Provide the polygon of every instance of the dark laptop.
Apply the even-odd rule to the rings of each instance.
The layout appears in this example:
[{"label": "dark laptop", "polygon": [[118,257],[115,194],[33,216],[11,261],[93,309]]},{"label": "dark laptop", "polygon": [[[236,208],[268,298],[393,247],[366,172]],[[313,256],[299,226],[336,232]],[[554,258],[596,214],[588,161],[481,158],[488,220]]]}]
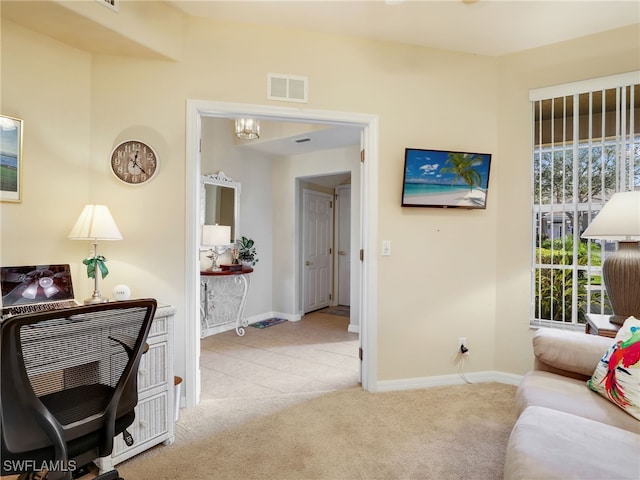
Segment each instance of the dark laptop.
[{"label": "dark laptop", "polygon": [[2,296],[2,318],[18,314],[67,308],[78,305],[74,298],[72,280],[69,265],[65,264],[55,265],[20,266],[0,267],[0,284]]}]

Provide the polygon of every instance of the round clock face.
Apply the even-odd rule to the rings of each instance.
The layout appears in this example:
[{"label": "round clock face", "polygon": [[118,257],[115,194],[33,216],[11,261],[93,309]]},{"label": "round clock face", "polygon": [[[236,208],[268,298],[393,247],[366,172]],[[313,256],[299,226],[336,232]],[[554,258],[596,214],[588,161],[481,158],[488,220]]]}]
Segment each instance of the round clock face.
[{"label": "round clock face", "polygon": [[156,154],[152,147],[143,142],[135,140],[132,140],[123,142],[115,147],[111,155],[111,169],[117,178],[128,184],[142,184],[152,179],[158,171],[158,159]]}]

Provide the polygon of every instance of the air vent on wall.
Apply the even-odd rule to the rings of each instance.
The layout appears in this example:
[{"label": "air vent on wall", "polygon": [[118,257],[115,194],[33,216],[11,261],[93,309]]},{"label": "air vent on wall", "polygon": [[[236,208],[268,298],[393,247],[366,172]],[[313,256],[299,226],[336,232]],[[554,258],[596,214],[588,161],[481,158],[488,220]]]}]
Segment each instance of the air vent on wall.
[{"label": "air vent on wall", "polygon": [[120,0],[96,0],[97,2],[102,4],[107,7],[117,12],[119,12],[119,6]]},{"label": "air vent on wall", "polygon": [[306,77],[281,74],[276,74],[268,73],[268,82],[267,99],[273,100],[308,103],[308,78]]}]

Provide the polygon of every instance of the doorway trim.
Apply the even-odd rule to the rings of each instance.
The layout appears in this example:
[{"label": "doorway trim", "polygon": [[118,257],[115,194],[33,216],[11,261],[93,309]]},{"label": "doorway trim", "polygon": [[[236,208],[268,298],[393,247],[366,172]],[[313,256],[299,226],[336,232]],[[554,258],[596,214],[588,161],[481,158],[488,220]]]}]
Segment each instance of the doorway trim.
[{"label": "doorway trim", "polygon": [[[349,295],[344,295],[349,297],[349,305],[351,302],[351,281],[350,276],[352,254],[351,241],[351,200],[352,188],[350,184],[348,185],[339,185],[334,189],[335,205],[334,203],[335,218],[334,239],[335,237],[334,254],[334,300],[333,305],[341,305],[340,300],[343,296],[340,293],[344,283],[348,283]],[[346,222],[348,224],[349,242],[349,282],[340,282],[340,265],[344,262],[341,258],[341,239]],[[343,211],[346,203],[349,209],[349,215],[345,218]],[[345,191],[348,191],[348,204],[345,198]],[[351,322],[349,326],[349,332],[353,331]]]},{"label": "doorway trim", "polygon": [[366,152],[365,161],[361,163],[361,200],[360,217],[362,225],[360,247],[364,252],[361,271],[360,318],[360,337],[363,351],[361,381],[363,389],[373,392],[377,390],[377,265],[376,261],[378,216],[378,115],[367,114],[221,102],[189,99],[186,106],[186,160],[185,237],[185,334],[184,338],[186,407],[192,407],[198,403],[200,395],[200,327],[199,311],[200,299],[198,253],[199,206],[201,166],[200,153],[201,117],[233,118],[237,116],[250,116],[268,120],[335,125],[357,126],[363,128],[362,149]]}]

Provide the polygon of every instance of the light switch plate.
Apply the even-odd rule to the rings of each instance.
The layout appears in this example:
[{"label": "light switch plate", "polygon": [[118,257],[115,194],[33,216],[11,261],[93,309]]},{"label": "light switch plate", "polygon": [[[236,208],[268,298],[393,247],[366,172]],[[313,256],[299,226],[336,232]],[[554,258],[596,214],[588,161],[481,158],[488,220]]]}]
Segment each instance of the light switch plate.
[{"label": "light switch plate", "polygon": [[382,243],[382,255],[385,256],[390,256],[391,254],[391,241],[389,240],[383,240]]}]

